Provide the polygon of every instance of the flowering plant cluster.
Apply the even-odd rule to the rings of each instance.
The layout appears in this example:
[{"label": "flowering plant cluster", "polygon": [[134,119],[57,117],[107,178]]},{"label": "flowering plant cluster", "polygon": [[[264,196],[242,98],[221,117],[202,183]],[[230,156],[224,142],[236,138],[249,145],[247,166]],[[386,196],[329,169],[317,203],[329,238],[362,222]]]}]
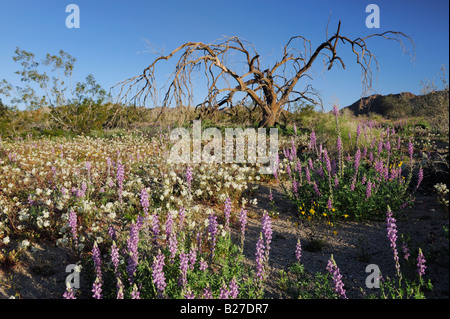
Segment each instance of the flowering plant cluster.
[{"label": "flowering plant cluster", "polygon": [[299,216],[310,221],[319,218],[327,220],[329,225],[333,225],[337,220],[350,219],[381,218],[388,205],[395,211],[412,203],[413,199],[413,194],[418,188],[423,179],[423,168],[418,169],[418,179],[412,190],[410,186],[412,180],[414,167],[414,144],[397,135],[395,129],[389,127],[385,129],[375,126],[373,122],[357,124],[354,143],[350,136],[350,144],[345,148],[339,130],[339,115],[335,112],[337,140],[332,143],[336,145],[335,149],[326,147],[317,141],[316,133],[312,130],[306,152],[299,152],[294,142],[291,147],[283,150],[284,158],[279,161],[278,170],[280,174],[282,186],[289,198],[297,204]]}]

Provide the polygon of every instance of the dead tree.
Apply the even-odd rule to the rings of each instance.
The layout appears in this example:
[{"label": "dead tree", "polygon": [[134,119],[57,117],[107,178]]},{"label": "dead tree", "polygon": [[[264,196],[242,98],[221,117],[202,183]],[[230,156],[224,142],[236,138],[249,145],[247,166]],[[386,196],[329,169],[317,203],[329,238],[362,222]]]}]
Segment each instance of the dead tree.
[{"label": "dead tree", "polygon": [[[302,36],[292,36],[284,47],[282,58],[269,68],[263,68],[259,55],[252,44],[237,37],[226,37],[211,44],[205,44],[201,42],[189,42],[180,46],[168,54],[159,56],[141,74],[116,84],[121,87],[118,97],[120,101],[130,101],[144,106],[149,97],[156,97],[158,92],[156,85],[155,69],[158,62],[168,60],[181,53],[174,70],[169,79],[162,104],[162,110],[173,103],[179,106],[189,104],[193,96],[192,73],[203,70],[207,85],[207,94],[203,102],[195,107],[206,113],[213,112],[226,103],[230,107],[237,104],[233,99],[238,92],[242,97],[237,103],[250,98],[262,111],[263,117],[259,125],[265,127],[274,125],[285,105],[301,100],[322,106],[320,96],[309,83],[302,89],[298,88],[300,80],[304,78],[311,80],[310,71],[313,64],[321,56],[324,70],[330,70],[334,64],[340,64],[345,70],[345,64],[338,54],[337,45],[341,43],[350,47],[362,72],[362,97],[372,89],[373,74],[372,69],[374,63],[378,71],[378,62],[367,46],[366,40],[376,37],[397,41],[408,55],[402,38],[407,39],[414,45],[412,39],[401,32],[389,31],[361,38],[351,39],[340,34],[340,21],[336,33],[329,38],[312,51],[310,41]],[[239,64],[230,61],[239,56]],[[245,65],[239,73],[237,65]],[[301,44],[299,48],[295,45],[299,40]]]}]

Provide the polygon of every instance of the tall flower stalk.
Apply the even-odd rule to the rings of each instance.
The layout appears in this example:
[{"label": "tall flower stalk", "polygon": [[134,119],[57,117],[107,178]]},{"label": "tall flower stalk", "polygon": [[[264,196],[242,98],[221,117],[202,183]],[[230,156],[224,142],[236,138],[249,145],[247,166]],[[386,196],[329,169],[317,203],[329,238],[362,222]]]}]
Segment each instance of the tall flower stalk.
[{"label": "tall flower stalk", "polygon": [[333,284],[334,288],[333,288],[336,293],[340,298],[347,299],[346,292],[344,288],[344,285],[342,281],[342,276],[338,267],[333,257],[333,255],[331,255],[331,257],[328,261],[327,268],[326,268],[332,276]]},{"label": "tall flower stalk", "polygon": [[396,245],[396,241],[398,237],[397,235],[397,231],[396,220],[393,216],[393,215],[389,206],[387,207],[388,209],[386,214],[387,232],[387,236],[390,242],[390,245],[393,251],[396,270],[397,272],[397,276],[398,276],[400,280],[402,277],[400,269],[399,257]]},{"label": "tall flower stalk", "polygon": [[102,297],[102,280],[101,261],[100,250],[98,247],[97,242],[95,242],[92,251],[92,257],[94,264],[94,265],[96,272],[96,278],[93,284],[92,293],[93,291],[93,297],[96,299],[101,299]]},{"label": "tall flower stalk", "polygon": [[166,286],[167,286],[164,272],[163,268],[165,264],[164,259],[165,258],[164,254],[160,252],[159,250],[157,255],[154,259],[154,261],[152,269],[153,270],[152,275],[153,284],[154,284],[156,288],[158,293],[158,297],[161,298],[163,297]]}]

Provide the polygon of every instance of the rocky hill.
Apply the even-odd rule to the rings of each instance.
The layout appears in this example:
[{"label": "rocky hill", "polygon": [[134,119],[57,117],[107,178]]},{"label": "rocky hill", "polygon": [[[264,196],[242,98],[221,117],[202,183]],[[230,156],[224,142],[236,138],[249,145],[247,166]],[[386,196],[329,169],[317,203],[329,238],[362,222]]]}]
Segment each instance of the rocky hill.
[{"label": "rocky hill", "polygon": [[381,115],[390,118],[397,118],[407,116],[435,116],[442,113],[443,109],[448,111],[449,103],[449,93],[447,89],[442,91],[436,91],[423,95],[416,95],[409,92],[403,92],[398,94],[380,95],[372,95],[358,100],[352,104],[344,108],[349,110],[355,115],[366,115],[372,113]]}]

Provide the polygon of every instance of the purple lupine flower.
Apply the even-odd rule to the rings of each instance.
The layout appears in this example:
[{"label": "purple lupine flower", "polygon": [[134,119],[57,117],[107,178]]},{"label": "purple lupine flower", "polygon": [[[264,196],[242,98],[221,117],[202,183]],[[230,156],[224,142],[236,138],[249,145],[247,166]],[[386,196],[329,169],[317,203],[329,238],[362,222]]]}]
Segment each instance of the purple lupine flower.
[{"label": "purple lupine flower", "polygon": [[117,170],[116,177],[118,182],[119,190],[118,189],[119,195],[119,201],[122,202],[122,192],[123,188],[124,172],[124,167],[119,160],[117,163]]},{"label": "purple lupine flower", "polygon": [[93,292],[93,298],[98,299],[102,299],[102,285],[101,281],[98,276],[97,276],[93,284],[93,287],[91,291]]},{"label": "purple lupine flower", "polygon": [[202,298],[205,299],[213,299],[213,296],[210,288],[209,286],[205,288],[204,287]]},{"label": "purple lupine flower", "polygon": [[366,175],[363,175],[363,176],[361,180],[361,184],[364,185],[366,184]]},{"label": "purple lupine flower", "polygon": [[337,176],[337,173],[334,177],[334,186],[336,189],[339,185],[339,180]]},{"label": "purple lupine flower", "polygon": [[76,299],[73,289],[72,289],[69,284],[66,288],[66,290],[63,295],[63,298],[66,299]]},{"label": "purple lupine flower", "polygon": [[217,218],[211,210],[211,212],[209,216],[209,220],[208,231],[211,237],[211,243],[212,241],[211,250],[211,259],[213,258],[215,249],[216,241],[216,236],[218,231],[217,226],[218,226],[217,222]]},{"label": "purple lupine flower", "polygon": [[426,260],[425,259],[421,249],[420,247],[419,250],[417,260],[417,270],[419,274],[420,278],[421,277],[425,274],[425,269],[427,268],[425,265]]},{"label": "purple lupine flower", "polygon": [[383,174],[383,178],[386,182],[389,178],[389,168],[387,165],[384,167]]},{"label": "purple lupine flower", "polygon": [[357,146],[358,142],[361,132],[361,126],[362,125],[358,124],[356,132],[356,142],[355,142]]},{"label": "purple lupine flower", "polygon": [[195,299],[195,295],[189,288],[188,291],[184,294],[184,298],[187,299]]},{"label": "purple lupine flower", "polygon": [[164,260],[165,256],[161,253],[160,249],[157,256],[154,259],[152,275],[152,278],[153,282],[157,289],[159,294],[159,297],[162,298],[165,289],[167,285],[165,281],[165,277],[163,269],[164,265],[165,265]]},{"label": "purple lupine flower", "polygon": [[358,170],[360,164],[361,154],[360,148],[358,148],[355,155],[354,162],[355,171],[359,171]]},{"label": "purple lupine flower", "polygon": [[324,151],[324,156],[326,164],[326,169],[328,173],[331,173],[331,162],[326,149]]},{"label": "purple lupine flower", "polygon": [[308,161],[308,165],[310,170],[313,171],[314,171],[314,168],[313,163],[311,158],[309,158]]},{"label": "purple lupine flower", "polygon": [[119,259],[119,249],[114,240],[111,246],[111,253],[110,251],[111,260],[113,264],[115,273],[121,275],[118,273]]},{"label": "purple lupine flower", "polygon": [[420,185],[423,180],[424,175],[423,170],[423,168],[421,167],[419,168],[418,177],[418,182],[416,187],[416,191],[418,189]]},{"label": "purple lupine flower", "polygon": [[298,262],[300,262],[302,255],[302,249],[300,240],[299,238],[296,245],[295,256]]},{"label": "purple lupine flower", "polygon": [[114,228],[111,224],[108,229],[108,233],[110,237],[113,241],[116,240],[116,233]]},{"label": "purple lupine flower", "polygon": [[189,190],[190,192],[191,190],[191,185],[193,178],[192,171],[190,167],[188,166],[186,170],[185,176],[186,178],[187,183]]},{"label": "purple lupine flower", "polygon": [[228,288],[225,283],[226,282],[222,282],[222,285],[220,289],[218,290],[220,291],[219,295],[219,299],[229,299],[229,294],[230,294],[228,290]]},{"label": "purple lupine flower", "polygon": [[300,161],[298,161],[296,165],[296,169],[297,171],[300,175],[301,176],[302,169],[302,165]]},{"label": "purple lupine flower", "polygon": [[338,295],[339,296],[344,299],[347,299],[346,292],[344,288],[344,285],[342,281],[342,276],[338,267],[333,257],[333,255],[331,255],[331,257],[328,261],[327,268],[326,268],[332,276],[334,286],[334,290]]},{"label": "purple lupine flower", "polygon": [[85,164],[85,167],[87,171],[89,177],[90,176],[91,164],[88,160]]},{"label": "purple lupine flower", "polygon": [[396,266],[397,274],[400,278],[401,277],[399,260],[397,248],[396,249],[397,232],[396,219],[392,217],[393,215],[389,206],[386,214],[387,232],[387,236],[390,242],[390,245],[393,251],[394,255],[394,259]]},{"label": "purple lupine flower", "polygon": [[308,168],[309,167],[305,167],[305,175],[308,182],[309,182],[311,181],[310,172]]},{"label": "purple lupine flower", "polygon": [[94,244],[92,250],[92,257],[96,271],[96,274],[100,281],[102,278],[101,265],[101,261],[100,250],[98,247],[97,242],[94,242]]},{"label": "purple lupine flower", "polygon": [[371,197],[372,186],[373,186],[370,180],[367,181],[366,190],[366,200]]},{"label": "purple lupine flower", "polygon": [[141,189],[140,199],[140,203],[142,206],[144,211],[144,215],[147,216],[148,212],[149,202],[147,190],[144,188]]},{"label": "purple lupine flower", "polygon": [[329,197],[327,202],[327,206],[328,210],[330,210],[331,212],[332,208],[332,202],[331,197]]},{"label": "purple lupine flower", "polygon": [[201,265],[199,267],[200,271],[205,271],[207,269],[208,265],[206,261],[200,260],[199,264]]},{"label": "purple lupine flower", "polygon": [[352,179],[352,184],[351,182],[350,190],[353,191],[355,190],[356,182],[356,173],[355,175]]},{"label": "purple lupine flower", "polygon": [[412,162],[413,157],[414,149],[413,145],[411,141],[409,141],[408,146],[408,153],[410,158],[411,164]]},{"label": "purple lupine flower", "polygon": [[229,227],[229,221],[232,208],[231,205],[231,200],[228,196],[225,200],[224,210],[225,220],[225,231],[228,232],[229,232],[230,228]]},{"label": "purple lupine flower", "polygon": [[337,139],[337,144],[338,154],[341,155],[342,153],[342,141],[340,136],[338,136]]},{"label": "purple lupine flower", "polygon": [[292,181],[293,192],[296,196],[298,193],[298,182],[295,180]]},{"label": "purple lupine flower", "polygon": [[165,227],[165,232],[167,237],[168,237],[172,234],[173,230],[173,228],[174,222],[172,213],[170,211],[167,213],[167,217]]},{"label": "purple lupine flower", "polygon": [[313,188],[317,196],[320,197],[321,195],[321,194],[316,183],[314,181],[313,186]]},{"label": "purple lupine flower", "polygon": [[266,260],[268,260],[269,251],[270,249],[270,245],[272,238],[272,226],[271,219],[267,211],[264,211],[262,218],[262,233],[264,237],[265,241],[266,253]]},{"label": "purple lupine flower", "polygon": [[336,105],[333,105],[333,113],[337,119],[338,113],[338,109]]},{"label": "purple lupine flower", "polygon": [[389,155],[391,150],[391,145],[389,140],[388,139],[385,143],[385,148],[388,152]]},{"label": "purple lupine flower", "polygon": [[197,249],[194,247],[190,250],[189,255],[189,269],[193,270],[197,259]]},{"label": "purple lupine flower", "polygon": [[72,208],[69,213],[69,224],[71,231],[74,243],[76,248],[78,247],[77,228],[77,216],[74,210]]},{"label": "purple lupine flower", "polygon": [[261,281],[263,281],[264,275],[264,243],[262,233],[260,233],[260,236],[257,242],[256,247],[255,260],[256,258],[256,269],[257,273],[256,274],[257,278]]},{"label": "purple lupine flower", "polygon": [[137,270],[139,256],[138,255],[139,230],[139,225],[136,223],[132,223],[130,227],[130,232],[129,236],[127,240],[128,260],[127,270],[129,277],[130,284],[131,283],[133,283],[135,271]]},{"label": "purple lupine flower", "polygon": [[179,215],[179,226],[180,230],[183,229],[184,225],[184,221],[186,216],[186,209],[184,207],[180,207],[178,217]]},{"label": "purple lupine flower", "polygon": [[176,233],[175,231],[172,231],[169,236],[168,242],[171,262],[173,262],[177,252],[178,246],[178,242],[177,238]]},{"label": "purple lupine flower", "polygon": [[273,201],[273,196],[271,188],[270,187],[269,194],[269,200],[272,201]]},{"label": "purple lupine flower", "polygon": [[410,255],[409,250],[406,244],[404,243],[402,246],[402,250],[404,257],[405,260],[408,260]]},{"label": "purple lupine flower", "polygon": [[131,293],[131,299],[141,299],[140,297],[140,293],[136,284],[134,284],[133,289]]},{"label": "purple lupine flower", "polygon": [[232,277],[234,278],[230,281],[228,289],[229,294],[229,298],[234,299],[236,299],[238,297],[239,291],[239,286],[238,286],[236,281],[234,277]]},{"label": "purple lupine flower", "polygon": [[183,253],[185,252],[180,252],[179,256],[180,260],[180,273],[179,282],[178,280],[179,286],[180,286],[184,288],[186,286],[187,282],[187,271],[189,267],[189,254]]},{"label": "purple lupine flower", "polygon": [[378,144],[377,151],[377,155],[379,158],[383,149],[383,143],[381,139]]}]

